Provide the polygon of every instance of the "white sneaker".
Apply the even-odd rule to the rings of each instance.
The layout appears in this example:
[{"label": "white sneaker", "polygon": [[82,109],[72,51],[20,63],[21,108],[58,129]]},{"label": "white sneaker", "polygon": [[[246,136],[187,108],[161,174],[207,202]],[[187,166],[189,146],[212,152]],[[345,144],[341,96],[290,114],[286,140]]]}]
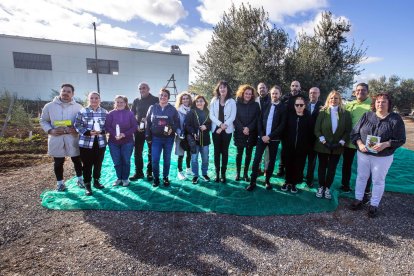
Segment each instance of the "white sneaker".
[{"label": "white sneaker", "polygon": [[316,197],[321,198],[322,198],[322,197],[324,193],[324,188],[323,187],[319,187],[316,193]]},{"label": "white sneaker", "polygon": [[122,180],[123,186],[125,187],[129,186],[129,180]]},{"label": "white sneaker", "polygon": [[331,199],[332,197],[330,191],[330,189],[328,188],[326,188],[325,193],[324,195],[326,199]]},{"label": "white sneaker", "polygon": [[78,187],[84,189],[82,188],[86,188],[85,187],[83,179],[78,179],[77,181],[77,185]]},{"label": "white sneaker", "polygon": [[113,186],[117,186],[121,185],[122,181],[118,179],[119,180],[116,180],[113,184]]},{"label": "white sneaker", "polygon": [[184,173],[179,171],[177,174],[177,178],[182,181],[183,180],[187,179],[185,178],[187,177],[183,174]]},{"label": "white sneaker", "polygon": [[65,191],[66,189],[66,187],[63,181],[60,183],[58,181],[57,186],[57,187],[56,191],[61,192],[61,191]]},{"label": "white sneaker", "polygon": [[192,169],[191,168],[187,168],[186,170],[186,174],[191,176],[192,174],[193,176]]}]

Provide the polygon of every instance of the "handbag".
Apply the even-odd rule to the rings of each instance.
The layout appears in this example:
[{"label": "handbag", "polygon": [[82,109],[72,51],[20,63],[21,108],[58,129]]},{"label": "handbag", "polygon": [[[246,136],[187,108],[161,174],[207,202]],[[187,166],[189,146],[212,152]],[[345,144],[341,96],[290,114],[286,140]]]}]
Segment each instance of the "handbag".
[{"label": "handbag", "polygon": [[180,146],[184,151],[188,151],[190,150],[190,146],[188,141],[185,137],[183,140],[182,138],[180,142]]}]

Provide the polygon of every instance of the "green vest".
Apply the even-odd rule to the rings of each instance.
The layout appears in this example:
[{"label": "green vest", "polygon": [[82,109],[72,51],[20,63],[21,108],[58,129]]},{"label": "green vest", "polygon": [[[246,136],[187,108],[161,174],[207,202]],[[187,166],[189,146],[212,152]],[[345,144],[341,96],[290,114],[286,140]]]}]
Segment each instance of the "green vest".
[{"label": "green vest", "polygon": [[[350,112],[352,123],[352,127],[354,127],[358,122],[364,113],[371,110],[371,105],[372,101],[370,97],[368,97],[365,101],[361,102],[355,100],[346,104],[345,109]],[[356,149],[355,145],[350,141],[344,146],[351,148]]]}]

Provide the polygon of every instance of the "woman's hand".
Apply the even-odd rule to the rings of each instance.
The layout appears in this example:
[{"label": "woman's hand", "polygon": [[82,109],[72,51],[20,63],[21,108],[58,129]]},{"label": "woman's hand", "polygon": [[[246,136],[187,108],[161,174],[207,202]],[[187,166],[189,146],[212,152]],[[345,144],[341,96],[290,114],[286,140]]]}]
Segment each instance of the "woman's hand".
[{"label": "woman's hand", "polygon": [[387,142],[379,143],[375,145],[372,147],[375,151],[379,152],[385,149],[386,148],[391,146],[390,142],[388,140]]},{"label": "woman's hand", "polygon": [[248,127],[244,127],[243,130],[243,134],[245,135],[249,135],[249,128]]},{"label": "woman's hand", "polygon": [[120,133],[120,135],[119,136],[115,136],[116,140],[119,140],[125,137],[125,134],[124,133]]},{"label": "woman's hand", "polygon": [[200,130],[204,131],[208,129],[207,128],[205,125],[201,125],[200,128]]},{"label": "woman's hand", "polygon": [[368,150],[365,145],[362,141],[363,140],[358,140],[357,143],[358,149],[362,152],[368,152]]}]

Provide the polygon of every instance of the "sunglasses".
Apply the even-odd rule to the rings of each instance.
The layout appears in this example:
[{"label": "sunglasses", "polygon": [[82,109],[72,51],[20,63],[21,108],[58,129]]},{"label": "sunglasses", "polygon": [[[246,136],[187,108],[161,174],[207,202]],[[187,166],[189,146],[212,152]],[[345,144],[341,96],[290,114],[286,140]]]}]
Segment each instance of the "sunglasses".
[{"label": "sunglasses", "polygon": [[304,104],[295,104],[295,107],[304,107]]}]

